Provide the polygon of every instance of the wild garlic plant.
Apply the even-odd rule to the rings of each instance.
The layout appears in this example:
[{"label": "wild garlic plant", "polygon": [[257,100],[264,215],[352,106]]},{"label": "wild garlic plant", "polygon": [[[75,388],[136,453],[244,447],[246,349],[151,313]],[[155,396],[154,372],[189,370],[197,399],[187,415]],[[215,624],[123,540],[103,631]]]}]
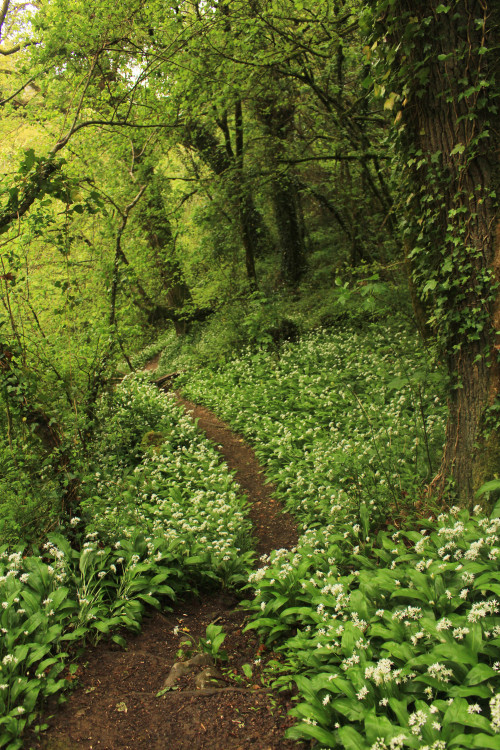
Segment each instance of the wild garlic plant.
[{"label": "wild garlic plant", "polygon": [[[101,415],[105,427],[94,449],[96,465],[83,484],[80,516],[69,519],[66,527],[51,535],[41,550],[0,548],[0,746],[15,750],[23,747],[22,731],[36,718],[41,702],[70,685],[64,674],[87,640],[94,642],[104,634],[123,646],[127,645],[119,629],[139,630],[144,609],[151,606],[168,610],[177,596],[215,582],[233,584],[244,577],[251,555],[249,548],[249,523],[246,516],[246,505],[228,469],[220,465],[214,450],[206,440],[198,437],[194,423],[171,400],[139,377],[127,377],[123,385],[117,388],[114,405],[103,405]],[[80,549],[68,541],[80,533]]]},{"label": "wild garlic plant", "polygon": [[[209,553],[213,566],[243,573],[246,566],[236,564],[248,560],[250,526],[247,516],[247,504],[226,465],[222,463],[215,449],[197,429],[195,424],[175,402],[173,398],[158,391],[142,379],[130,377],[119,387],[111,417],[101,440],[107,447],[95,473],[87,477],[86,499],[82,506],[88,531],[97,533],[111,544],[123,538],[130,538],[139,528],[148,539],[163,538],[188,556]],[[150,434],[157,443],[149,444],[143,439]],[[129,414],[133,403],[137,421],[132,420]]]},{"label": "wild garlic plant", "polygon": [[302,700],[292,712],[300,722],[288,732],[291,738],[315,738],[322,746],[382,750],[393,748],[499,748],[500,654],[500,517],[487,517],[477,507],[472,514],[458,508],[423,523],[419,531],[382,532],[367,541],[359,528],[347,527],[329,532],[304,534],[297,551],[278,551],[262,561],[266,563],[250,577],[256,596],[247,605],[253,613],[250,626],[285,656],[285,666],[277,684],[297,683]]},{"label": "wild garlic plant", "polygon": [[[279,360],[268,351],[248,352],[214,372],[203,369],[186,377],[185,394],[210,406],[253,442],[279,492],[302,523],[303,534],[294,550],[275,550],[249,578],[255,596],[246,603],[251,613],[250,629],[255,629],[269,646],[281,653],[283,671],[275,686],[296,682],[300,700],[293,712],[299,723],[288,732],[291,738],[315,740],[322,747],[368,750],[499,748],[500,658],[500,575],[498,571],[500,521],[475,510],[472,515],[458,509],[405,530],[404,516],[419,502],[423,485],[435,469],[444,434],[444,403],[439,397],[439,377],[413,338],[401,329],[397,349],[375,328],[364,331],[315,332],[296,345],[283,348]],[[399,528],[384,531],[393,521]]]},{"label": "wild garlic plant", "polygon": [[359,521],[359,507],[362,500],[369,504],[371,519],[386,519],[388,505],[394,518],[405,512],[424,481],[431,479],[444,438],[445,403],[439,396],[442,378],[429,361],[414,337],[401,328],[394,331],[390,344],[380,326],[370,326],[366,331],[344,330],[340,333],[322,330],[307,335],[299,343],[283,347],[279,360],[272,352],[248,350],[216,371],[206,368],[184,376],[184,390],[187,396],[206,404],[248,438],[266,469],[267,476],[277,487],[277,492],[306,528],[320,527],[342,517],[353,522]]}]

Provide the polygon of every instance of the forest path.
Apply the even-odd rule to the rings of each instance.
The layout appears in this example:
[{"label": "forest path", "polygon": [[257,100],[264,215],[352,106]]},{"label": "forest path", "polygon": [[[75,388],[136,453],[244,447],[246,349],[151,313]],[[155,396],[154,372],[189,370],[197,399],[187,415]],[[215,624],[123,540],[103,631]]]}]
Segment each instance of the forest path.
[{"label": "forest path", "polygon": [[[283,739],[284,731],[292,722],[287,713],[291,706],[291,695],[266,689],[261,678],[267,657],[277,656],[263,651],[253,631],[244,634],[245,614],[237,605],[237,597],[223,592],[188,599],[176,605],[172,613],[150,612],[145,617],[140,635],[128,635],[126,652],[111,642],[102,642],[87,651],[77,673],[78,685],[63,708],[52,707],[53,716],[44,718],[49,727],[39,739],[30,733],[26,747],[32,750],[179,750],[283,750],[307,746]],[[279,502],[274,499],[253,451],[244,440],[204,407],[189,402],[177,395],[179,401],[213,442],[230,468],[236,472],[235,478],[251,503],[250,515],[253,522],[257,554],[264,554],[275,548],[290,547],[297,543],[297,529],[291,516],[283,513]],[[205,637],[207,624],[214,623],[223,627],[226,637],[223,647],[228,652],[228,661],[219,666],[223,677],[214,686],[196,690],[196,681],[203,667],[193,668],[175,681],[174,688],[157,697],[173,667],[182,658],[178,654],[181,641],[188,635],[196,645],[201,637]],[[242,664],[250,664],[254,673],[250,680],[243,677]],[[146,369],[154,371],[156,362],[150,362]]]},{"label": "forest path", "polygon": [[235,479],[251,502],[249,514],[253,524],[256,541],[255,548],[258,555],[267,554],[273,549],[284,548],[291,548],[296,544],[298,539],[296,523],[291,515],[283,511],[281,503],[272,497],[272,486],[266,483],[264,473],[253,451],[245,442],[242,436],[232,431],[229,426],[204,407],[193,403],[176,394],[178,402],[182,404],[191,417],[197,420],[197,425],[215,445],[230,469],[235,471]]}]

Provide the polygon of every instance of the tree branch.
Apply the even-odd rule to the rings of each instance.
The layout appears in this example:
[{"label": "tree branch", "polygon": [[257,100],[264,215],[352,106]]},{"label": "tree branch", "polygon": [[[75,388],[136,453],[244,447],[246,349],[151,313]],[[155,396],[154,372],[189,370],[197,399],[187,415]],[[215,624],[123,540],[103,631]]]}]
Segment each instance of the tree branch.
[{"label": "tree branch", "polygon": [[8,103],[12,100],[28,86],[35,81],[34,77],[30,79],[25,83],[16,91],[9,97],[0,101],[0,106],[2,106]]},{"label": "tree branch", "polygon": [[2,5],[0,11],[0,35],[5,21],[10,3],[10,0],[3,0]]}]

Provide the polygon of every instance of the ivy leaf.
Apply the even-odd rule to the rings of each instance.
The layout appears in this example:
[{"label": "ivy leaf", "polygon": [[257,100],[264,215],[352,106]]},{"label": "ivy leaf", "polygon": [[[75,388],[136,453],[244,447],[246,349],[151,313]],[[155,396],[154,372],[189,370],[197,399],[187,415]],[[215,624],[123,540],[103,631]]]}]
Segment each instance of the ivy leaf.
[{"label": "ivy leaf", "polygon": [[397,96],[397,93],[393,92],[391,92],[388,98],[384,103],[384,110],[392,110],[394,107]]},{"label": "ivy leaf", "polygon": [[434,290],[436,287],[438,282],[434,279],[430,279],[425,285],[423,291],[424,293],[430,291]]}]

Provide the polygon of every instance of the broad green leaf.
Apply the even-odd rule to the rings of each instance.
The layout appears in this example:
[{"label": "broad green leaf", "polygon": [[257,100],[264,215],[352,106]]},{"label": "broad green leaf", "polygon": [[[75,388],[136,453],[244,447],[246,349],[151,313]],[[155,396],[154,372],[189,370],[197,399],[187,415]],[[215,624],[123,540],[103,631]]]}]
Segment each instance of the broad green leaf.
[{"label": "broad green leaf", "polygon": [[340,698],[336,698],[331,704],[334,709],[346,717],[350,721],[361,721],[364,717],[366,710],[361,702],[356,699]]},{"label": "broad green leaf", "polygon": [[467,685],[476,685],[486,680],[491,679],[495,679],[498,677],[498,673],[489,666],[485,664],[476,664],[470,671],[467,676],[466,681]]},{"label": "broad green leaf", "polygon": [[347,726],[342,726],[338,731],[338,735],[345,750],[368,750],[369,746],[360,733],[356,731],[353,727]]},{"label": "broad green leaf", "polygon": [[473,747],[482,750],[500,750],[500,735],[491,736],[483,733],[478,733],[473,736]]},{"label": "broad green leaf", "polygon": [[322,746],[329,748],[335,747],[335,739],[333,734],[320,727],[302,723],[299,725],[293,726],[286,730],[285,736],[291,739],[299,740],[305,738],[310,738],[316,740],[321,743]]}]

